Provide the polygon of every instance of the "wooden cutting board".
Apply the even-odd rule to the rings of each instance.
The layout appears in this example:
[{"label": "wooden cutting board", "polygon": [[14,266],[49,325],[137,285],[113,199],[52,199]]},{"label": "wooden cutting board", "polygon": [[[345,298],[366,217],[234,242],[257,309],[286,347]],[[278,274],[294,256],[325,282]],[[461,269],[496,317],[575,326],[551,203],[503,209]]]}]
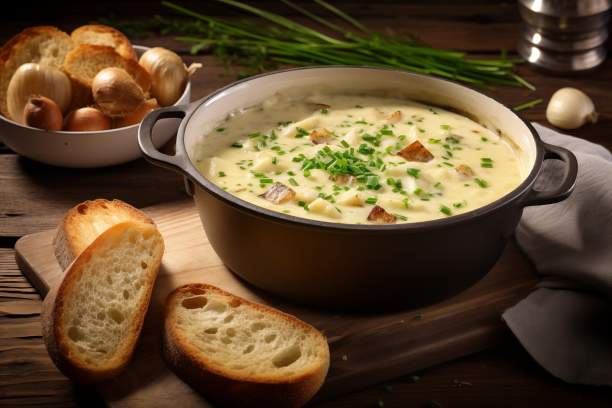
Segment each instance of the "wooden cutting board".
[{"label": "wooden cutting board", "polygon": [[[487,276],[471,288],[447,301],[417,310],[407,310],[381,314],[340,314],[299,307],[269,296],[237,279],[221,262],[211,247],[203,230],[193,203],[187,200],[151,207],[144,210],[154,219],[165,239],[166,250],[140,340],[132,362],[120,378],[97,387],[109,405],[121,407],[177,406],[188,407],[208,406],[207,402],[166,368],[159,352],[163,304],[168,293],[179,285],[196,282],[206,282],[252,300],[268,304],[295,315],[326,333],[331,349],[331,366],[326,382],[316,398],[326,398],[391,379],[439,363],[482,350],[499,342],[507,332],[500,316],[503,311],[524,297],[534,287],[536,280],[531,267],[512,242],[499,261]],[[62,272],[53,254],[52,245],[54,230],[23,236],[16,244],[17,261],[23,272],[44,297],[48,289],[60,282]]]}]

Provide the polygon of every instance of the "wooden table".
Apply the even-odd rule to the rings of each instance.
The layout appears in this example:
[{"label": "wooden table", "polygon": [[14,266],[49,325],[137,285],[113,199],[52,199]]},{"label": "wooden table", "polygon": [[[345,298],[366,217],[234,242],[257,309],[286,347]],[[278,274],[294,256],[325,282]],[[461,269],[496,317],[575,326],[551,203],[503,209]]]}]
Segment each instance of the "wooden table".
[{"label": "wooden table", "polygon": [[[20,157],[0,145],[0,406],[44,406],[101,405],[100,401],[91,389],[74,386],[58,372],[49,359],[41,340],[39,320],[40,298],[16,266],[13,245],[20,236],[54,227],[62,213],[77,202],[94,197],[119,198],[139,207],[184,198],[183,184],[178,176],[149,165],[142,160],[110,168],[86,171],[48,167]],[[553,377],[535,363],[508,331],[507,341],[497,348],[435,367],[317,405],[322,407],[493,406],[611,406],[612,390],[607,388],[568,385]],[[504,49],[513,51],[518,38],[518,15],[515,2],[442,2],[427,5],[371,2],[359,4],[344,2],[342,7],[374,28],[392,27],[398,32],[411,32],[430,45],[489,55]],[[502,88],[488,92],[494,97],[510,106],[539,97],[547,100],[555,89],[565,86],[576,86],[591,95],[601,114],[599,123],[571,133],[612,148],[612,107],[607,98],[612,91],[612,60],[608,59],[598,71],[581,77],[553,77],[524,66],[518,71],[538,88],[532,93],[524,89]],[[122,2],[121,11],[111,2],[70,4],[70,14],[58,1],[41,6],[37,13],[17,9],[15,17],[0,26],[0,40],[4,41],[18,30],[33,24],[56,24],[67,30],[99,17],[102,10],[132,18],[162,12],[158,6],[142,1]],[[186,46],[166,37],[150,37],[137,42],[146,45],[161,45],[185,52],[185,60],[204,62],[205,69],[194,77],[193,98],[197,99],[236,78],[235,73],[226,74],[224,68],[211,56],[188,56]],[[523,113],[527,119],[545,123],[545,103]],[[201,7],[215,14],[222,9],[192,1],[194,7]],[[262,6],[287,11],[276,4],[262,2]]]}]

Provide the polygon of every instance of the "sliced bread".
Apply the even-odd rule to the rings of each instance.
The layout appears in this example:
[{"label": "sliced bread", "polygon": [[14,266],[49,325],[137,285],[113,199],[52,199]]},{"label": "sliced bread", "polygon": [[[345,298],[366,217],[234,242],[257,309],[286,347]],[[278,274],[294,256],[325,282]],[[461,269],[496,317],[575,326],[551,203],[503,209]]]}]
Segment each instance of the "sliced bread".
[{"label": "sliced bread", "polygon": [[80,26],[71,33],[71,38],[76,45],[87,44],[101,45],[113,47],[117,52],[119,54],[125,58],[137,60],[137,56],[131,43],[124,34],[112,27],[104,25],[94,24]]},{"label": "sliced bread", "polygon": [[75,258],[87,248],[99,235],[112,226],[123,221],[133,220],[152,224],[153,222],[148,216],[141,211],[120,200],[95,199],[83,202],[72,208],[67,212],[57,229],[56,235],[53,242],[54,253],[61,267],[65,270]]},{"label": "sliced bread", "polygon": [[295,317],[269,307],[250,302],[213,286],[202,284],[190,284],[178,288],[169,295],[166,303],[163,354],[170,368],[182,379],[212,401],[222,406],[251,406],[298,407],[306,403],[319,389],[323,383],[329,367],[329,349],[325,336],[313,327]]},{"label": "sliced bread", "polygon": [[59,287],[51,291],[44,300],[42,316],[43,338],[49,354],[56,365],[66,376],[79,383],[93,383],[110,379],[118,375],[128,363],[134,350],[145,316],[164,250],[163,239],[155,226],[149,223],[126,221],[110,228],[101,234],[71,265]]},{"label": "sliced bread", "polygon": [[10,80],[15,72],[21,65],[32,62],[50,66],[61,69],[66,55],[73,47],[73,43],[69,35],[55,27],[49,26],[39,26],[27,28],[7,41],[0,50],[0,112],[5,116],[10,118],[7,106],[7,91]]},{"label": "sliced bread", "polygon": [[151,75],[135,60],[130,58],[126,58],[121,55],[112,47],[103,45],[81,44],[72,49],[66,56],[63,66],[64,72],[68,75],[72,82],[73,98],[73,106],[82,106],[91,103],[93,99],[91,92],[92,81],[99,71],[105,68],[112,67],[122,68],[135,80],[145,93],[148,92],[151,86]]}]

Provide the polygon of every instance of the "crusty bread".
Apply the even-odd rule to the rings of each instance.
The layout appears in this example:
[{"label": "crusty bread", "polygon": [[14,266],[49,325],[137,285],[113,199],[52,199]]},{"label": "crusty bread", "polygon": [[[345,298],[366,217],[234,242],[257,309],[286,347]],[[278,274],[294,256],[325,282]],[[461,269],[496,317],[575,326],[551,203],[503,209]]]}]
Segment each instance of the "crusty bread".
[{"label": "crusty bread", "polygon": [[171,369],[181,378],[212,401],[223,406],[238,406],[295,407],[302,406],[316,393],[323,383],[329,367],[329,349],[325,337],[313,327],[294,317],[272,308],[250,302],[210,285],[202,284],[190,284],[178,288],[169,295],[166,303],[163,354]]},{"label": "crusty bread", "polygon": [[92,81],[98,72],[105,68],[112,67],[122,68],[135,80],[145,93],[149,91],[151,84],[151,75],[135,60],[130,58],[126,58],[121,55],[112,47],[103,45],[84,44],[74,47],[66,56],[63,66],[64,72],[68,75],[72,82],[73,96],[73,106],[83,106],[91,103],[93,99],[91,92]]},{"label": "crusty bread", "polygon": [[94,24],[80,26],[71,33],[71,38],[76,45],[87,44],[101,45],[113,47],[117,52],[119,54],[125,58],[137,60],[137,56],[131,43],[124,34],[112,27],[104,25]]},{"label": "crusty bread", "polygon": [[120,200],[113,200],[97,199],[83,202],[72,208],[67,212],[57,229],[56,235],[53,242],[54,253],[62,269],[66,269],[75,258],[81,253],[103,232],[117,223],[130,220],[148,223],[154,223],[151,219],[141,211]]},{"label": "crusty bread", "polygon": [[73,43],[70,36],[55,27],[49,26],[39,26],[27,28],[7,41],[0,50],[0,112],[5,116],[10,118],[7,107],[7,91],[10,80],[17,69],[23,64],[33,62],[51,66],[55,68],[61,69],[65,57],[73,47]]},{"label": "crusty bread", "polygon": [[155,226],[149,223],[127,221],[115,225],[104,232],[77,258],[67,271],[61,284],[48,295],[43,304],[42,320],[43,338],[49,354],[56,365],[66,376],[79,383],[93,383],[110,379],[116,376],[123,370],[130,360],[140,333],[164,250],[163,238]]}]

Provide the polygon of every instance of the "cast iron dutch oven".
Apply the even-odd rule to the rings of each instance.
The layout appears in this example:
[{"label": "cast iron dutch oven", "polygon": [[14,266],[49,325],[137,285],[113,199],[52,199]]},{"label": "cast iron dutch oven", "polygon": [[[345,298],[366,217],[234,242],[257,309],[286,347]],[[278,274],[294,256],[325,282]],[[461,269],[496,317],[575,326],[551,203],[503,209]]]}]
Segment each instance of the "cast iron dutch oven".
[{"label": "cast iron dutch oven", "polygon": [[[495,263],[515,229],[525,206],[555,203],[565,199],[573,189],[577,174],[577,160],[567,149],[543,143],[532,126],[503,105],[477,91],[445,80],[388,69],[378,68],[332,66],[293,69],[268,73],[237,82],[191,104],[156,110],[146,117],[139,129],[139,143],[146,160],[184,175],[211,245],[229,269],[251,284],[266,291],[297,302],[327,308],[366,309],[396,305],[412,306],[426,304],[452,296],[481,279]],[[324,87],[341,92],[383,91],[401,93],[405,97],[461,111],[484,124],[510,136],[522,151],[529,172],[523,182],[511,192],[491,204],[457,216],[425,222],[388,225],[353,225],[309,220],[264,209],[225,192],[200,174],[193,162],[193,146],[229,114],[243,108],[253,106],[278,92],[296,87]],[[161,118],[182,118],[176,142],[176,154],[172,156],[159,152],[151,142],[152,127]],[[543,192],[533,188],[546,159],[560,159],[564,164],[563,182]]]}]

